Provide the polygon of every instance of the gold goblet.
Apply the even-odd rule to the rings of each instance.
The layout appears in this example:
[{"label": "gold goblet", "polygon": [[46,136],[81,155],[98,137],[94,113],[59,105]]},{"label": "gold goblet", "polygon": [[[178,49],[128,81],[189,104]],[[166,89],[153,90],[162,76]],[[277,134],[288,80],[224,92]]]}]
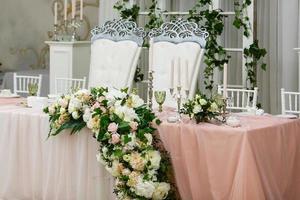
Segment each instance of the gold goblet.
[{"label": "gold goblet", "polygon": [[28,83],[28,88],[29,96],[37,96],[38,88],[38,84],[36,83]]},{"label": "gold goblet", "polygon": [[165,102],[166,96],[166,91],[156,91],[155,90],[154,95],[156,101],[159,105],[159,112],[162,112],[163,109],[162,108],[163,103]]}]

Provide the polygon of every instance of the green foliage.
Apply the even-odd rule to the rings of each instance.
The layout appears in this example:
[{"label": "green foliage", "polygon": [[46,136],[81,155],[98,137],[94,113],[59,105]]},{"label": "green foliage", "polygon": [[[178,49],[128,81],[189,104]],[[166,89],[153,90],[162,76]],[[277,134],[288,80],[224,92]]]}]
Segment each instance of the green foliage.
[{"label": "green foliage", "polygon": [[118,10],[119,14],[120,12],[120,17],[124,19],[129,19],[129,20],[137,22],[138,14],[139,16],[140,7],[137,5],[136,4],[131,7],[132,8],[127,8],[126,5],[126,3],[130,2],[127,0],[120,0],[114,5],[114,9]]},{"label": "green foliage", "polygon": [[204,56],[205,56],[204,62],[207,66],[204,71],[204,79],[205,77],[204,84],[208,90],[212,91],[214,85],[213,76],[215,68],[222,69],[224,64],[228,62],[229,57],[223,47],[218,43],[218,37],[222,34],[224,27],[223,17],[220,13],[220,10],[209,10],[208,7],[212,3],[211,0],[199,0],[194,7],[194,8],[189,11],[190,15],[188,19],[195,22],[199,24],[203,24],[203,27],[209,32],[209,37],[207,38],[206,49]]}]

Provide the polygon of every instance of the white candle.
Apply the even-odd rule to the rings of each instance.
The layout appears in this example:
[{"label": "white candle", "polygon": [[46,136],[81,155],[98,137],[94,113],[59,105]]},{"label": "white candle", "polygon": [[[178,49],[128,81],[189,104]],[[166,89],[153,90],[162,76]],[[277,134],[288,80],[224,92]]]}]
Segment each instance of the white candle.
[{"label": "white candle", "polygon": [[58,24],[57,13],[58,8],[58,4],[59,3],[55,2],[54,7],[54,24],[57,25]]},{"label": "white candle", "polygon": [[150,44],[149,51],[149,70],[150,72],[153,68],[153,48],[154,42],[153,44],[153,39],[150,39],[149,46]]},{"label": "white candle", "polygon": [[181,83],[181,60],[182,59],[178,58],[177,69],[177,86],[182,86]]},{"label": "white candle", "polygon": [[188,76],[189,78],[188,72],[189,74],[189,65],[188,60],[186,60],[185,75],[184,88],[185,90],[189,90],[189,79]]},{"label": "white candle", "polygon": [[80,0],[80,20],[83,20],[83,0]]},{"label": "white candle", "polygon": [[228,85],[227,80],[227,72],[228,74],[227,69],[228,71],[227,67],[228,69],[227,63],[224,64],[223,73],[223,97],[226,98],[227,98],[227,83]]},{"label": "white candle", "polygon": [[171,64],[170,80],[170,88],[174,88],[174,71],[175,63],[174,59],[172,59]]},{"label": "white candle", "polygon": [[67,12],[68,4],[68,0],[65,0],[64,3],[64,20],[67,21]]},{"label": "white candle", "polygon": [[75,19],[76,7],[76,0],[72,0],[72,19]]}]

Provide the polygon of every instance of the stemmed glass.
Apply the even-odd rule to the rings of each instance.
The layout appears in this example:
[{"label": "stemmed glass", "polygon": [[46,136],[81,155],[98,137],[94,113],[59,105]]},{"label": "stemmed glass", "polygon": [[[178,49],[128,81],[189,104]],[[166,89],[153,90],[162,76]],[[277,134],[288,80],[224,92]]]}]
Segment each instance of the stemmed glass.
[{"label": "stemmed glass", "polygon": [[165,102],[166,96],[166,91],[156,91],[155,90],[154,95],[156,101],[159,105],[159,112],[162,112],[163,109],[162,108],[163,103]]},{"label": "stemmed glass", "polygon": [[232,110],[231,109],[234,105],[234,97],[232,96],[230,97],[228,97],[227,100],[227,106],[231,108],[229,108],[229,112],[231,115]]},{"label": "stemmed glass", "polygon": [[29,96],[37,96],[38,86],[38,84],[36,83],[28,83],[28,88]]}]

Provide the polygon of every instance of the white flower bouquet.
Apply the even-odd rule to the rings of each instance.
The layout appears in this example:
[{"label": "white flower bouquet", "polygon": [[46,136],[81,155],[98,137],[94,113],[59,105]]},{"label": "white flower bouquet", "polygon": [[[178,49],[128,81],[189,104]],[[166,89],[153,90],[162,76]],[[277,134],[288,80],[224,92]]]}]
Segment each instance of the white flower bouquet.
[{"label": "white flower bouquet", "polygon": [[160,122],[139,96],[135,94],[128,94],[126,90],[109,90],[106,88],[95,88],[90,91],[85,90],[81,90],[70,96],[63,96],[55,103],[44,110],[50,117],[51,130],[49,136],[56,135],[65,129],[71,129],[71,133],[75,133],[86,127],[92,131],[95,137],[100,144],[100,149],[96,159],[104,165],[107,170],[115,179],[115,189],[118,199],[152,199],[156,200],[169,199],[174,199],[169,178],[170,168],[170,164],[165,152],[160,150],[156,145],[157,139],[154,134],[155,129],[153,125]]},{"label": "white flower bouquet", "polygon": [[207,122],[212,119],[214,119],[222,113],[225,105],[221,95],[215,95],[210,98],[209,99],[206,95],[200,94],[196,94],[195,98],[186,102],[183,106],[183,109],[181,109],[181,113],[189,115],[190,119],[195,119],[197,123],[203,122]]}]

